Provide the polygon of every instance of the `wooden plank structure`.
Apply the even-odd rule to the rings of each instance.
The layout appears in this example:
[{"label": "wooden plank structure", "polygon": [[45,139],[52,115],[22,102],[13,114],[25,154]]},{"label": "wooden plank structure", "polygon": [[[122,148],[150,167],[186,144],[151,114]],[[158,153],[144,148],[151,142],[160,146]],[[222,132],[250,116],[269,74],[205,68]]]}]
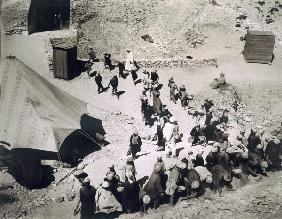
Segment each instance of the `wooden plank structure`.
[{"label": "wooden plank structure", "polygon": [[57,78],[69,80],[74,78],[76,75],[77,54],[77,47],[74,45],[70,43],[65,42],[60,44],[53,45],[53,66],[54,77]]},{"label": "wooden plank structure", "polygon": [[248,31],[246,35],[245,34],[245,39],[246,41],[243,53],[246,62],[251,63],[271,63],[273,59],[273,53],[275,42],[275,36],[272,32],[268,31]]}]

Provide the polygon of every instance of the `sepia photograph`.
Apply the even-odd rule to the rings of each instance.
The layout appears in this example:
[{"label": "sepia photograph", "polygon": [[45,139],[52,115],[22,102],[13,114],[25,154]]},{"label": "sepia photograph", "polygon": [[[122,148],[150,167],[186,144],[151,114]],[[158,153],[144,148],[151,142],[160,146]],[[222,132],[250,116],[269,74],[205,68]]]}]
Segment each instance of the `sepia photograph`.
[{"label": "sepia photograph", "polygon": [[0,0],[0,219],[7,219],[165,219],[282,219],[282,0],[20,0]]}]

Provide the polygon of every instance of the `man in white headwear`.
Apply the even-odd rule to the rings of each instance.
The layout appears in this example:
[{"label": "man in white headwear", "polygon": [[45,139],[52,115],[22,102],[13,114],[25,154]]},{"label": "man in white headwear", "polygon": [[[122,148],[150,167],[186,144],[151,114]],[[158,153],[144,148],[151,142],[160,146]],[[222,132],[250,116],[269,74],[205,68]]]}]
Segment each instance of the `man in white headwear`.
[{"label": "man in white headwear", "polygon": [[174,117],[170,117],[169,122],[165,123],[165,125],[163,129],[163,133],[165,141],[165,153],[168,158],[170,155],[171,152],[174,158],[176,155],[176,144],[175,139],[173,133],[174,133],[175,123],[176,121]]},{"label": "man in white headwear", "polygon": [[127,49],[127,55],[125,63],[125,70],[131,72],[131,71],[135,71],[136,69],[136,68],[134,64],[134,59],[132,51],[129,49]]}]

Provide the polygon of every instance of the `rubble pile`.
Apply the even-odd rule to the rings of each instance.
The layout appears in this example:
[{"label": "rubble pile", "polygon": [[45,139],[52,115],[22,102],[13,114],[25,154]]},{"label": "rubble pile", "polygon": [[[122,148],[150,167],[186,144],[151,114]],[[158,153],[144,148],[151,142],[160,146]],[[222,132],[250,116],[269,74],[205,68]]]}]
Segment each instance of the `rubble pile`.
[{"label": "rubble pile", "polygon": [[[98,55],[107,52],[118,59],[123,58],[123,53],[127,47],[131,47],[139,58],[170,58],[181,57],[197,48],[211,43],[207,37],[209,29],[215,29],[227,33],[232,33],[238,31],[244,34],[247,29],[264,30],[270,30],[274,32],[278,40],[280,40],[280,35],[279,22],[282,5],[280,1],[262,1],[232,2],[224,0],[215,3],[206,1],[192,1],[185,5],[182,1],[155,0],[144,3],[137,1],[123,1],[119,0],[114,2],[108,1],[86,0],[73,0],[71,3],[71,24],[72,28],[78,28],[81,40],[78,45],[79,49],[79,57],[86,58],[88,51],[88,46],[93,46]],[[29,0],[4,4],[3,15],[7,29],[7,34],[21,33],[27,29],[27,16],[29,4]]]},{"label": "rubble pile", "polygon": [[144,60],[137,61],[137,62],[140,67],[149,68],[155,68],[174,67],[180,68],[191,67],[201,67],[205,66],[216,67],[218,66],[217,61],[217,59],[213,58],[209,58],[211,59],[194,60],[184,59],[165,59],[156,61],[152,60]]}]

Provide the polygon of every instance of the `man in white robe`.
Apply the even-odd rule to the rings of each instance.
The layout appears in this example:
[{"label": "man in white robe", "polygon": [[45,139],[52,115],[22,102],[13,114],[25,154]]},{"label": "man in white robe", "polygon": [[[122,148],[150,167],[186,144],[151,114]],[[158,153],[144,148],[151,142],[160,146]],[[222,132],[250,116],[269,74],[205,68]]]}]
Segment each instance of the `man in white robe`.
[{"label": "man in white robe", "polygon": [[127,49],[127,53],[128,53],[126,58],[125,65],[125,70],[131,72],[131,71],[135,71],[136,69],[135,65],[134,64],[134,59],[132,51],[129,49]]}]

